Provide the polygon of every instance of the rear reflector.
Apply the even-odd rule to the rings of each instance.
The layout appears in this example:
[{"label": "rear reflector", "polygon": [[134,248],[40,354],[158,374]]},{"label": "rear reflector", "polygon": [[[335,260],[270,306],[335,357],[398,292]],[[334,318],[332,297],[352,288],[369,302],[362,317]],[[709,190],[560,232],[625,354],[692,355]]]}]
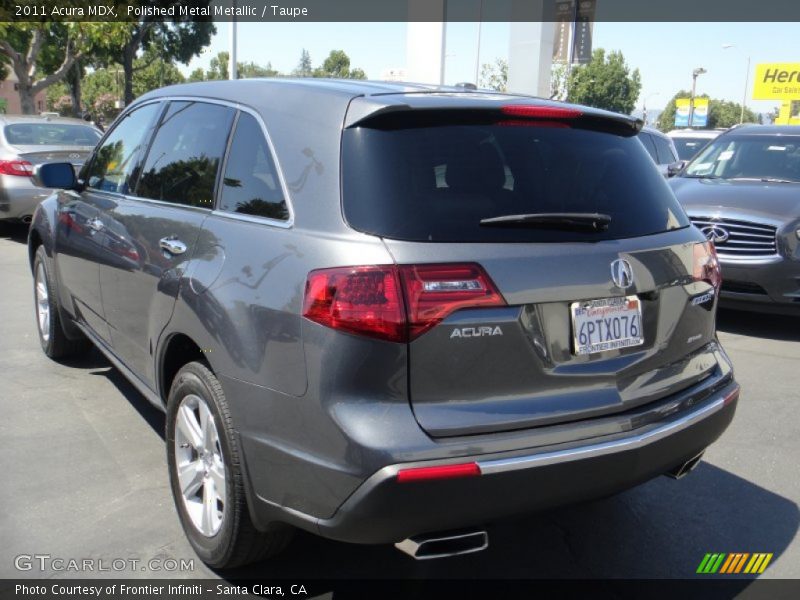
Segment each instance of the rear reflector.
[{"label": "rear reflector", "polygon": [[452,313],[460,309],[493,306],[504,306],[505,302],[489,277],[479,265],[473,263],[454,264],[406,265],[380,265],[336,268],[313,271],[308,275],[302,315],[313,321],[334,329],[396,342],[406,342],[417,338]]},{"label": "rear reflector", "polygon": [[529,118],[550,119],[570,119],[580,117],[583,113],[576,109],[563,107],[549,106],[523,105],[508,105],[502,107],[501,111],[507,115],[515,117]]},{"label": "rear reflector", "polygon": [[398,471],[397,476],[398,483],[405,483],[417,481],[428,480],[447,479],[480,476],[481,472],[478,464],[473,462],[460,464],[404,469]]},{"label": "rear reflector", "polygon": [[725,396],[723,401],[723,405],[727,405],[737,400],[740,394],[740,389],[741,389],[738,385],[736,388]]},{"label": "rear reflector", "polygon": [[18,176],[30,177],[33,173],[33,167],[30,162],[22,160],[0,160],[0,174]]}]

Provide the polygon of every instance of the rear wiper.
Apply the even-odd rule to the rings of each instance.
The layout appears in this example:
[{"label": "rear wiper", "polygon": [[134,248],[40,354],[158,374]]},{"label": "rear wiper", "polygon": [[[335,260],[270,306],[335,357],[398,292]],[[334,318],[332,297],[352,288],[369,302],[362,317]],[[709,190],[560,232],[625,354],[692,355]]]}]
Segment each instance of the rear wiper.
[{"label": "rear wiper", "polygon": [[479,222],[481,226],[505,227],[523,227],[598,232],[607,230],[612,219],[609,215],[598,213],[537,213],[508,215],[483,219]]},{"label": "rear wiper", "polygon": [[720,177],[719,175],[709,174],[704,175],[700,174],[684,174],[683,177],[690,178],[713,179],[719,179]]}]

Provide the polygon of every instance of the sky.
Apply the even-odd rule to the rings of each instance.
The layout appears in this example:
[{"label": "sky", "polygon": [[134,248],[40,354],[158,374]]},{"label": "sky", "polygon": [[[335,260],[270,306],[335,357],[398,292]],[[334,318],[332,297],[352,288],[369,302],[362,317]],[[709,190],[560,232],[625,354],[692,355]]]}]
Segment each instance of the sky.
[{"label": "sky", "polygon": [[[645,100],[648,110],[660,110],[679,89],[691,89],[693,69],[701,66],[708,71],[697,79],[697,93],[742,103],[748,56],[752,60],[749,75],[747,106],[758,112],[767,112],[778,104],[773,101],[755,101],[751,99],[753,74],[758,63],[800,61],[800,39],[796,23],[624,23],[601,22],[594,25],[594,47],[621,51],[630,67],[639,69],[643,87],[636,107],[640,110]],[[406,62],[406,22],[385,23],[238,23],[238,62],[270,63],[281,72],[289,72],[296,67],[303,48],[309,51],[314,66],[319,65],[333,48],[344,50],[351,59],[351,67],[361,67],[371,79],[379,79],[387,69],[404,67]],[[450,23],[447,27],[445,82],[449,84],[475,80],[478,23]],[[507,58],[509,23],[482,23],[480,29],[480,63],[494,62],[495,58]],[[181,70],[187,74],[196,67],[207,68],[210,58],[229,47],[230,23],[217,23],[218,32],[205,52]],[[723,44],[734,44],[733,48],[723,49]]]}]

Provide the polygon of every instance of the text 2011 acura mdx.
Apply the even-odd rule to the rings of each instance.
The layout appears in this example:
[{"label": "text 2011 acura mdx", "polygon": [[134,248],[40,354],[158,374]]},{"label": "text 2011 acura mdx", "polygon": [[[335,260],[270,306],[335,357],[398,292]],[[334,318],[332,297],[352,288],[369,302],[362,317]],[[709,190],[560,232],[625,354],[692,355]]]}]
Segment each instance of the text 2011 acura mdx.
[{"label": "text 2011 acura mdx", "polygon": [[177,511],[191,543],[204,561],[217,568],[255,561],[282,548],[293,525],[339,541],[394,544],[419,558],[478,550],[487,544],[483,523],[516,514],[614,493],[663,473],[683,474],[730,423],[738,396],[730,362],[715,336],[715,307],[720,275],[714,249],[691,224],[635,136],[641,123],[620,115],[527,97],[398,84],[331,81],[245,80],[175,86],[144,95],[115,121],[77,178],[68,164],[38,166],[39,183],[64,190],[45,200],[35,214],[29,240],[40,339],[44,351],[54,359],[96,345],[151,402],[165,410],[168,464]]}]

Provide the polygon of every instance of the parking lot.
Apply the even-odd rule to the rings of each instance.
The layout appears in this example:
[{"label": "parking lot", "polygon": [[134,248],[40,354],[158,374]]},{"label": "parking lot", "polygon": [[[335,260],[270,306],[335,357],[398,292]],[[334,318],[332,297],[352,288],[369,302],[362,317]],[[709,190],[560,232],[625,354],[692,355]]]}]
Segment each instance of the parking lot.
[{"label": "parking lot", "polygon": [[[800,453],[800,319],[729,312],[719,314],[719,336],[734,362],[743,391],[735,421],[719,442],[712,446],[695,472],[679,482],[662,477],[618,496],[488,527],[491,547],[483,553],[437,561],[416,562],[389,546],[373,547],[340,544],[299,532],[289,550],[272,561],[224,576],[328,578],[419,577],[569,578],[690,578],[706,552],[769,552],[775,555],[763,578],[800,578],[798,458]],[[40,351],[34,320],[24,229],[0,224],[0,465],[3,473],[0,496],[0,578],[70,576],[54,569],[19,571],[15,565],[18,555],[45,554],[66,559],[136,559],[147,566],[113,574],[126,577],[218,577],[195,557],[179,526],[169,489],[163,444],[163,416],[149,405],[97,350],[77,361],[51,362]],[[158,570],[159,565],[172,565],[165,559],[194,560],[193,569]]]}]

